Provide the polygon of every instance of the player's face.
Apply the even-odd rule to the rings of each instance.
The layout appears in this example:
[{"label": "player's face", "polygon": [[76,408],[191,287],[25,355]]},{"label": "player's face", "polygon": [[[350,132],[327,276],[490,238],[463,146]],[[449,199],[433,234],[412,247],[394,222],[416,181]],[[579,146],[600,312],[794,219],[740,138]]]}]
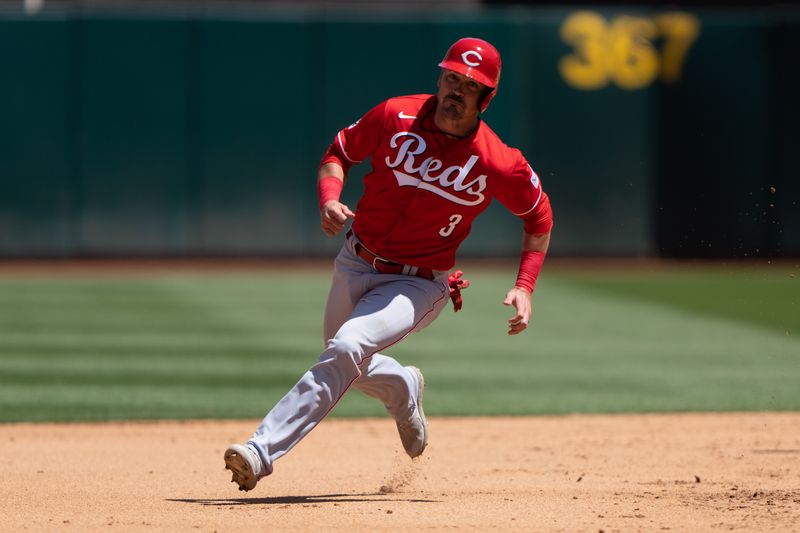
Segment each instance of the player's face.
[{"label": "player's face", "polygon": [[480,97],[488,87],[470,78],[453,71],[443,69],[438,82],[439,88],[437,98],[442,111],[448,119],[457,120],[469,115],[477,114]]}]

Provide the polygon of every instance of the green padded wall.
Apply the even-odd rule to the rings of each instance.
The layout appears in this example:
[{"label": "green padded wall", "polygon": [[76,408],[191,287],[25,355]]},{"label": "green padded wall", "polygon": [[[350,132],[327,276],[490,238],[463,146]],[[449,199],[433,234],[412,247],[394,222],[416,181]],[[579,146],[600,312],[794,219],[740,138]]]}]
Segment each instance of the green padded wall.
[{"label": "green padded wall", "polygon": [[[340,244],[319,232],[314,177],[319,158],[337,131],[389,96],[435,91],[438,62],[449,44],[463,35],[483,36],[503,53],[504,67],[500,90],[484,118],[508,144],[521,148],[541,177],[556,212],[552,254],[632,256],[659,254],[670,256],[800,255],[797,165],[798,75],[794,65],[800,49],[800,10],[674,10],[629,7],[600,9],[491,9],[454,15],[443,11],[364,14],[313,10],[240,9],[236,11],[132,12],[61,11],[29,17],[7,10],[0,13],[0,101],[4,111],[0,125],[0,257],[70,256],[330,255]],[[461,256],[516,254],[522,225],[496,203],[478,220]],[[352,170],[343,198],[354,207],[368,165]]]}]

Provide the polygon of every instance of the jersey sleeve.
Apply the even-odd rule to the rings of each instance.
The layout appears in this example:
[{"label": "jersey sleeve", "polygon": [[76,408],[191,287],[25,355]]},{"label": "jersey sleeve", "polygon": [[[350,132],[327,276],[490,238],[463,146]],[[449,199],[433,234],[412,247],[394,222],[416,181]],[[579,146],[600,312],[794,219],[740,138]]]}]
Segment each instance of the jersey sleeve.
[{"label": "jersey sleeve", "polygon": [[320,166],[330,162],[340,163],[346,173],[352,165],[359,163],[368,158],[377,149],[383,127],[386,111],[386,102],[383,102],[369,111],[357,121],[349,126],[339,131],[321,160]]},{"label": "jersey sleeve", "polygon": [[552,211],[548,195],[543,191],[539,177],[520,153],[519,156],[502,188],[496,194],[497,199],[513,214],[524,221],[525,231],[530,234],[538,234],[550,232],[553,224]]}]

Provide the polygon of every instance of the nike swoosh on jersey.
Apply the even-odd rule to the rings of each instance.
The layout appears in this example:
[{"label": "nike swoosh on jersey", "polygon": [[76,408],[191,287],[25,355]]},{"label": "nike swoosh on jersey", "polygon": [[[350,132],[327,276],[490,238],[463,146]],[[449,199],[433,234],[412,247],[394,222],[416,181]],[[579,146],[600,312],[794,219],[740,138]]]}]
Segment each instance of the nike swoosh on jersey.
[{"label": "nike swoosh on jersey", "polygon": [[398,113],[398,117],[401,119],[416,119],[417,117],[415,116],[407,115],[402,111]]}]

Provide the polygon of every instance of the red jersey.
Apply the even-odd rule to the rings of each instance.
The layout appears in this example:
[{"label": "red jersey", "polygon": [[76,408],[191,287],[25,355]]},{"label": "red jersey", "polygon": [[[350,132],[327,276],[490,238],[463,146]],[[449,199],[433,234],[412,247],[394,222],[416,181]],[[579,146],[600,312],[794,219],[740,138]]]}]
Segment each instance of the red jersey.
[{"label": "red jersey", "polygon": [[519,150],[507,147],[483,120],[470,135],[464,138],[449,137],[435,126],[433,116],[437,103],[435,95],[414,95],[389,99],[372,109],[358,121],[339,132],[320,163],[337,162],[347,172],[350,166],[370,158],[372,171],[364,177],[364,193],[357,206],[352,229],[368,249],[386,259],[404,264],[447,271],[455,264],[456,250],[469,233],[474,220],[496,198],[512,213],[524,219],[527,233],[547,233],[552,225],[550,205],[537,176]]}]

